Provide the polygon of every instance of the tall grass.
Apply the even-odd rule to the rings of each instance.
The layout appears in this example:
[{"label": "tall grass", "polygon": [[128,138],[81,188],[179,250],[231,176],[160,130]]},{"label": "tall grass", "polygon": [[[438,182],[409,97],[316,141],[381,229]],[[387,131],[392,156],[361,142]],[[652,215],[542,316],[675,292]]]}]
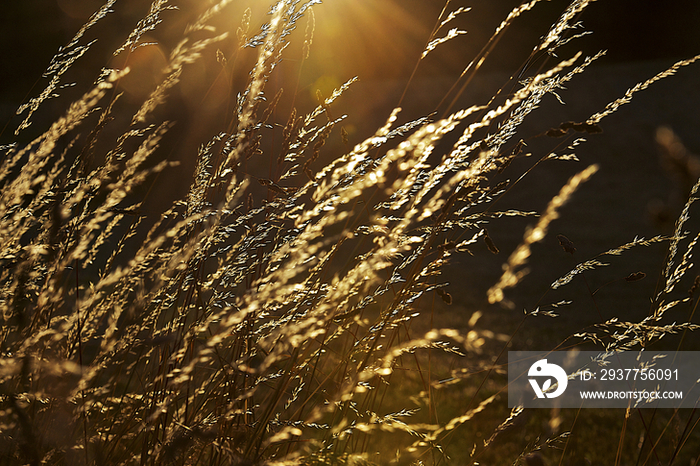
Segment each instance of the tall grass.
[{"label": "tall grass", "polygon": [[[26,144],[20,143],[47,99],[63,89],[63,80],[93,45],[86,35],[120,5],[109,0],[53,59],[46,70],[47,87],[18,110],[24,120],[16,128],[17,143],[5,147],[0,176],[0,305],[2,312],[0,375],[0,464],[450,464],[453,460],[512,464],[549,445],[572,451],[566,432],[543,429],[538,441],[526,444],[509,434],[523,428],[527,410],[504,410],[506,388],[499,358],[518,334],[504,335],[479,325],[481,311],[473,309],[460,329],[445,328],[432,318],[430,299],[453,302],[441,272],[452,256],[499,252],[485,227],[493,218],[537,216],[505,263],[501,279],[485,292],[491,304],[514,308],[508,296],[526,274],[532,246],[545,238],[563,206],[597,171],[596,165],[585,167],[565,184],[542,213],[499,209],[495,202],[546,160],[573,160],[582,136],[600,132],[599,123],[648,86],[700,58],[685,59],[636,86],[585,121],[566,122],[542,135],[523,135],[518,129],[545,98],[570,82],[602,55],[556,58],[556,51],[579,33],[576,17],[590,2],[574,0],[524,61],[550,57],[539,72],[524,66],[490,100],[401,123],[401,108],[396,108],[377,131],[343,153],[326,154],[324,146],[333,136],[348,144],[348,134],[332,106],[355,83],[355,76],[307,109],[285,100],[273,83],[280,64],[296,42],[299,68],[313,51],[316,0],[273,3],[258,33],[250,26],[259,20],[249,9],[231,35],[211,23],[235,2],[224,0],[191,17],[166,0],[157,0],[113,54],[127,56],[149,45],[145,37],[180,14],[181,38],[172,45],[160,82],[137,102],[120,92],[130,73],[128,57],[123,67],[96,69],[96,79],[50,126]],[[153,179],[171,176],[173,164],[162,150],[181,127],[161,118],[185,72],[205,58],[216,57],[230,86],[230,112],[200,145],[186,194],[158,213],[148,199]],[[581,263],[550,286],[555,290],[632,248],[665,241],[671,246],[651,313],[639,322],[604,321],[563,341],[590,340],[609,350],[645,348],[666,334],[696,329],[691,320],[667,322],[669,311],[694,300],[673,294],[693,264],[692,253],[698,238],[683,230],[700,185],[696,183],[672,235],[634,240]],[[481,52],[466,65],[455,89],[471,80],[510,25],[539,2],[532,0],[511,11]],[[459,40],[462,32],[449,24],[467,9],[450,10],[448,1],[417,63],[449,40]],[[551,151],[532,155],[532,163],[511,174],[511,161],[524,158],[528,137],[551,137]],[[663,461],[672,463],[695,430],[690,420]],[[559,304],[518,315],[522,326],[539,313],[553,314]],[[250,70],[240,71],[248,50],[257,53]],[[562,236],[563,249],[573,253],[575,245]],[[298,85],[285,82],[285,93]]]}]

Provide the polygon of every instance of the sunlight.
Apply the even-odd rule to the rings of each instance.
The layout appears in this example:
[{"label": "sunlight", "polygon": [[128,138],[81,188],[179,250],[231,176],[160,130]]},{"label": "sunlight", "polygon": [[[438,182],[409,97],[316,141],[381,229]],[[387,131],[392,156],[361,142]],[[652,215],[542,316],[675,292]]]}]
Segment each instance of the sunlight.
[{"label": "sunlight", "polygon": [[362,79],[371,79],[379,77],[397,76],[414,65],[429,33],[424,21],[418,21],[417,12],[408,12],[401,2],[388,1],[359,0],[352,2],[342,2],[315,9],[316,19],[315,39],[311,51],[313,64],[308,64],[310,75],[318,76],[320,70],[329,75],[338,75],[341,82],[354,75],[358,75]]}]

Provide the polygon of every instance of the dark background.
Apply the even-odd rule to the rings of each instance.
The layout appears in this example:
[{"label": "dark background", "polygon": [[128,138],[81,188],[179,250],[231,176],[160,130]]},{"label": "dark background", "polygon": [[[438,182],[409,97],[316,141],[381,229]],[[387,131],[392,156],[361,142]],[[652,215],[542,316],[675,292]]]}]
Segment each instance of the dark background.
[{"label": "dark background", "polygon": [[[408,77],[443,5],[441,1],[413,0],[328,0],[317,8],[317,41],[324,40],[329,46],[318,59],[318,66],[341,66],[346,75],[361,69],[363,78],[388,77]],[[605,61],[616,62],[688,57],[700,52],[700,2],[693,0],[654,1],[622,0],[599,0],[591,4],[581,17],[586,30],[595,32],[576,43],[589,55],[602,48],[609,50]],[[7,123],[8,107],[15,107],[44,88],[40,75],[60,46],[66,44],[88,17],[103,2],[92,0],[28,0],[20,2],[1,2],[0,7],[0,101],[2,105],[2,124]],[[445,45],[428,57],[436,61],[418,69],[421,74],[449,74],[461,71],[469,58],[483,46],[497,25],[518,2],[511,0],[462,0],[450,3],[450,10],[465,4],[473,9],[448,26],[466,29],[469,33]],[[569,2],[556,0],[541,3],[518,19],[499,45],[499,49],[486,64],[486,69],[512,69],[514,62],[527,54]],[[100,41],[105,50],[123,40],[135,23],[148,9],[150,1],[122,0],[115,3],[115,12],[102,21],[113,36],[103,36]],[[235,2],[229,8],[235,21],[249,2]],[[177,12],[166,12],[164,19],[175,16]],[[253,28],[262,18],[253,17]],[[330,23],[334,31],[323,30]]]}]

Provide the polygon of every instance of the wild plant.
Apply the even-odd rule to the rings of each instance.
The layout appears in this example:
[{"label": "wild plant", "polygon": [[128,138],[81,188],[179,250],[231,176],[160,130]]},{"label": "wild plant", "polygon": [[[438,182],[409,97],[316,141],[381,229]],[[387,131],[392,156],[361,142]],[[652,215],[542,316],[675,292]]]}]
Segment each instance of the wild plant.
[{"label": "wild plant", "polygon": [[[556,58],[559,48],[579,35],[576,17],[590,2],[573,0],[528,57],[550,57],[539,72],[523,66],[489,101],[400,123],[401,107],[395,108],[376,132],[326,163],[325,145],[333,135],[349,141],[342,122],[353,116],[334,116],[333,106],[358,80],[353,76],[312,108],[283,107],[283,90],[270,84],[293,39],[302,41],[300,66],[312,52],[317,0],[274,2],[259,32],[252,33],[253,12],[247,9],[234,37],[212,26],[214,19],[235,2],[223,0],[192,16],[171,51],[160,82],[135,107],[119,88],[131,69],[101,67],[93,84],[47,129],[27,143],[6,146],[0,176],[0,304],[3,315],[0,378],[0,446],[5,464],[450,464],[455,431],[472,432],[483,413],[501,413],[505,387],[498,357],[515,337],[478,326],[482,311],[473,310],[460,330],[429,320],[428,296],[452,303],[442,270],[454,255],[476,254],[482,241],[493,254],[500,250],[486,230],[496,218],[537,217],[486,297],[493,304],[509,306],[508,294],[526,274],[532,245],[543,240],[566,202],[598,169],[591,164],[569,180],[542,213],[499,209],[496,202],[543,162],[572,159],[583,135],[601,132],[600,122],[645,88],[700,58],[683,60],[632,89],[583,122],[566,122],[547,132],[555,147],[506,181],[498,181],[513,160],[525,158],[526,138],[518,129],[548,95],[553,95],[604,54]],[[225,73],[239,72],[236,63],[251,49],[257,55],[242,87],[231,91],[231,115],[200,145],[186,195],[155,215],[146,198],[148,183],[173,173],[174,164],[158,153],[173,134],[175,122],[159,118],[186,71],[205,57],[215,57]],[[697,183],[672,235],[635,240],[582,263],[550,286],[553,290],[633,247],[668,241],[671,247],[652,314],[638,323],[610,320],[565,340],[593,340],[608,349],[639,349],[668,333],[695,330],[690,322],[662,324],[665,314],[691,298],[673,298],[673,291],[689,269],[697,236],[689,241],[683,229],[699,187]],[[47,87],[17,110],[24,118],[14,133],[20,142],[44,103],[66,85],[61,81],[94,44],[86,35],[120,5],[108,0],[55,56],[46,70]],[[500,458],[492,447],[496,438],[514,428],[525,410],[517,407],[492,426],[488,441],[469,440],[469,462],[487,458],[516,462],[542,447],[568,442],[564,432],[517,449],[515,457]],[[174,15],[188,15],[167,0],[156,0],[113,55],[130,54],[150,44],[145,37]],[[465,68],[457,83],[469,83],[509,25],[540,2],[533,0],[514,9],[496,30],[488,44]],[[450,10],[448,1],[418,60],[464,32],[447,26],[468,9]],[[436,398],[451,390],[464,400],[460,412],[441,416]],[[456,356],[447,381],[437,379],[442,353]],[[569,155],[554,155],[569,145]]]}]

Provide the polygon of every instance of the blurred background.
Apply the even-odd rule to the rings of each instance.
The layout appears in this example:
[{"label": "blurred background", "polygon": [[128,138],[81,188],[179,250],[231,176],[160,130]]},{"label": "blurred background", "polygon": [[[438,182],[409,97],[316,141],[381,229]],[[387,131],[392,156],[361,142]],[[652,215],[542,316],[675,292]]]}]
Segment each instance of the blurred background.
[{"label": "blurred background", "polygon": [[[312,57],[305,66],[306,82],[316,77],[321,88],[358,74],[363,80],[388,79],[408,79],[444,5],[441,1],[411,0],[328,0],[315,9],[317,20]],[[580,17],[584,29],[594,33],[575,41],[574,48],[590,55],[607,48],[608,53],[601,63],[614,63],[684,58],[696,54],[700,48],[700,3],[694,0],[654,1],[615,0],[593,2]],[[17,105],[44,89],[40,77],[52,57],[102,4],[102,0],[28,0],[21,2],[3,2],[0,6],[0,83],[1,121],[4,126]],[[484,46],[496,27],[520,1],[516,0],[461,0],[450,2],[446,10],[451,11],[463,6],[472,8],[444,28],[457,27],[469,33],[437,48],[417,69],[417,76],[453,76],[461,72],[473,56]],[[542,2],[515,22],[484,66],[484,72],[497,71],[512,72],[529,53],[569,2],[562,0]],[[135,24],[148,10],[151,2],[140,0],[118,0],[112,13],[95,27],[88,37],[100,37],[93,53],[75,67],[95,67],[91,59],[98,60],[122,43]],[[268,1],[245,2],[233,1],[223,17],[226,26],[239,23],[246,7],[254,7],[251,31],[255,31],[264,18]],[[165,21],[152,34],[163,42],[160,53],[167,55],[168,33],[177,35],[181,13],[170,11],[162,16]],[[214,2],[185,0],[171,3],[183,9],[203,9]],[[152,65],[156,67],[161,59],[151,56]]]}]

